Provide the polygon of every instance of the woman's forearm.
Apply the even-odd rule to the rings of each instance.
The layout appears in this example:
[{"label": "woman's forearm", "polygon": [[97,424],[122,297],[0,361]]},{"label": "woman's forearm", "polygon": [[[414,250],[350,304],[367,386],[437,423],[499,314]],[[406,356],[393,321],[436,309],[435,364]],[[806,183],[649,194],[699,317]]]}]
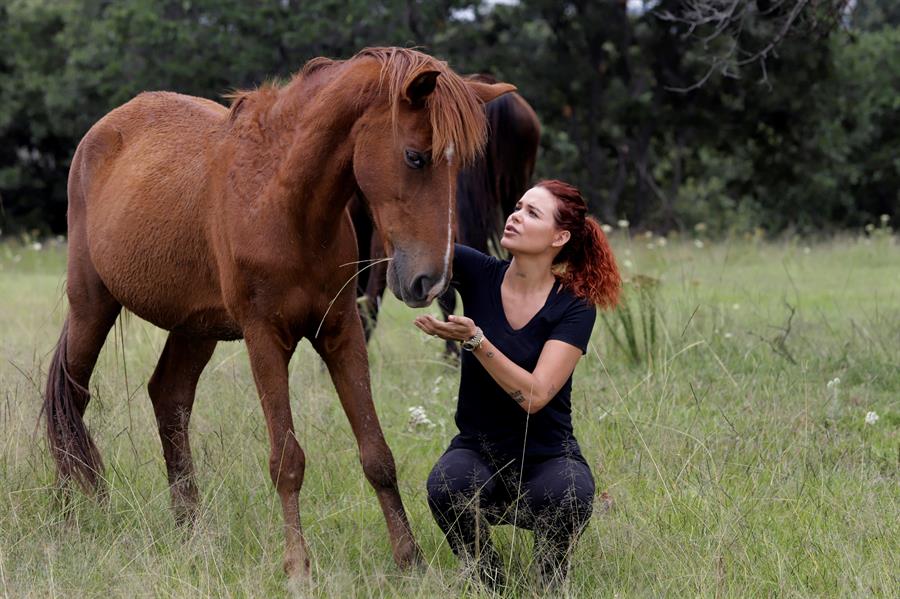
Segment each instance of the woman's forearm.
[{"label": "woman's forearm", "polygon": [[503,390],[523,409],[530,414],[534,414],[545,406],[555,394],[556,390],[550,388],[532,373],[514,363],[501,352],[485,337],[481,344],[473,353],[485,369]]}]

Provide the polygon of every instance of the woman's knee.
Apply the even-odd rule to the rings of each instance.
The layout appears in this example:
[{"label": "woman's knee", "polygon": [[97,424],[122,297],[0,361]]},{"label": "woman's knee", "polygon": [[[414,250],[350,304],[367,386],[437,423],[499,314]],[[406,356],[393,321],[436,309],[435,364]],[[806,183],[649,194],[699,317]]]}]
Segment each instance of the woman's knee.
[{"label": "woman's knee", "polygon": [[527,502],[536,522],[547,526],[558,527],[573,532],[583,527],[591,517],[595,485],[590,470],[583,462],[576,460],[561,459],[546,467],[528,482]]},{"label": "woman's knee", "polygon": [[458,510],[489,490],[492,472],[475,451],[455,449],[449,451],[442,456],[429,474],[426,485],[429,505],[434,509],[445,511],[451,509]]}]

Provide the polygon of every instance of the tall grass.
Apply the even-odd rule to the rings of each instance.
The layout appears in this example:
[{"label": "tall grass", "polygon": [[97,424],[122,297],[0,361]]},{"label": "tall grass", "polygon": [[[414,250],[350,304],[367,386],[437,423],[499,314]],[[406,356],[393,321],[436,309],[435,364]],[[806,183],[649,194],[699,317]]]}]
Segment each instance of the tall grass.
[{"label": "tall grass", "polygon": [[[665,248],[614,235],[613,244],[628,274],[654,278],[654,340],[635,311],[632,320],[639,360],[598,321],[589,351],[578,366],[573,394],[575,429],[601,490],[612,498],[612,509],[598,509],[577,548],[566,593],[571,596],[840,597],[895,596],[900,585],[900,438],[900,249],[890,237],[843,239],[806,246],[801,241],[770,244],[742,240],[704,246],[671,241]],[[64,245],[30,246],[9,242],[0,245],[0,469],[5,497],[0,503],[0,592],[7,596],[166,597],[201,596],[276,596],[285,593],[280,506],[268,476],[266,431],[242,343],[220,343],[200,383],[191,429],[203,509],[195,529],[176,529],[169,511],[164,464],[146,387],[166,334],[132,317],[108,340],[92,382],[87,421],[106,462],[111,496],[106,506],[79,497],[67,521],[53,503],[53,469],[37,421],[46,367],[64,315]],[[328,377],[309,345],[303,342],[290,366],[292,400],[298,436],[309,458],[300,509],[314,561],[311,596],[360,597],[480,596],[452,555],[428,512],[423,488],[428,473],[452,435],[457,369],[440,358],[443,344],[412,327],[414,312],[388,299],[370,348],[374,397],[383,428],[397,461],[404,500],[429,566],[425,572],[403,573],[393,565],[381,511],[359,468],[355,443]],[[511,596],[530,597],[531,536],[500,526],[493,531],[500,552],[511,557]],[[422,405],[434,428],[410,425],[408,407]],[[878,413],[876,424],[865,425],[866,413]]]}]

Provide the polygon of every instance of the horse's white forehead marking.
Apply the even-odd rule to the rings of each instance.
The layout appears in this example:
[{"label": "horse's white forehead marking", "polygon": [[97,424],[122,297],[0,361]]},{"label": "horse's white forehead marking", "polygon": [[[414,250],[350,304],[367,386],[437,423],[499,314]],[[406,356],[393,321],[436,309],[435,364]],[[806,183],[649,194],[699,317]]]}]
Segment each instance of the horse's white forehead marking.
[{"label": "horse's white forehead marking", "polygon": [[447,147],[444,154],[448,164],[451,164],[455,154],[455,148],[454,143],[450,142]]}]

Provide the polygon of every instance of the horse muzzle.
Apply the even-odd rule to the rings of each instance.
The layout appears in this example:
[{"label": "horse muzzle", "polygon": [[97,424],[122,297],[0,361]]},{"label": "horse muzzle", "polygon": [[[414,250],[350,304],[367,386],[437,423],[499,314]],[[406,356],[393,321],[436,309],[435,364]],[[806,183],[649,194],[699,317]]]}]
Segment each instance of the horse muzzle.
[{"label": "horse muzzle", "polygon": [[443,267],[442,263],[439,268],[416,268],[417,261],[408,254],[399,250],[394,253],[393,258],[388,268],[387,277],[388,286],[396,297],[409,306],[415,308],[427,306],[447,289],[449,282],[449,273]]}]

